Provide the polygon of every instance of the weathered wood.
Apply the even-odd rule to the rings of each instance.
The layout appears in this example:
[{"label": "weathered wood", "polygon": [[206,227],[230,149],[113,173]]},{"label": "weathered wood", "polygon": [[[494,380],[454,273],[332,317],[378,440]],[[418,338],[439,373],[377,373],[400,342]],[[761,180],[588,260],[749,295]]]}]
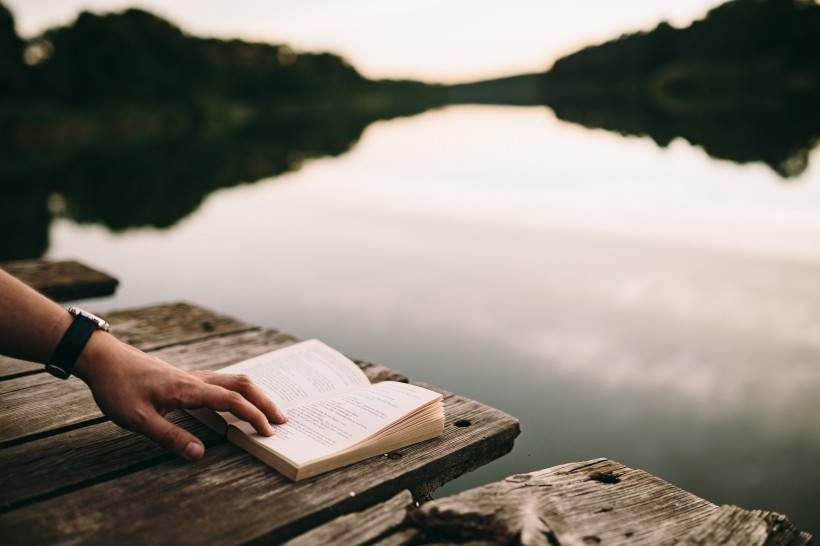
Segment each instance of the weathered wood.
[{"label": "weathered wood", "polygon": [[229,316],[198,306],[183,302],[98,313],[111,324],[111,331],[117,338],[142,350],[149,351],[208,338],[252,330],[259,330],[256,326]]},{"label": "weathered wood", "polygon": [[40,373],[43,369],[43,365],[16,359],[0,355],[0,381],[19,376],[34,373]]},{"label": "weathered wood", "polygon": [[47,296],[58,301],[65,301],[106,296],[113,294],[118,286],[118,280],[108,274],[95,270],[76,261],[54,261],[39,259],[33,259],[0,263],[1,268]]},{"label": "weathered wood", "polygon": [[[125,310],[97,313],[112,324],[112,335],[125,342],[147,351],[169,346],[194,342],[199,340],[247,331],[256,331],[258,327],[225,315],[200,307],[181,302]],[[0,380],[29,373],[45,373],[42,365],[0,356]]]},{"label": "weathered wood", "polygon": [[308,546],[330,544],[361,545],[375,540],[401,527],[406,517],[407,510],[413,503],[413,498],[409,491],[404,490],[392,498],[363,511],[344,515],[288,541],[284,546]]},{"label": "weathered wood", "polygon": [[[390,501],[372,507],[365,513],[376,515],[372,524],[363,512],[358,520],[351,515],[340,517],[296,539],[343,537],[345,546],[464,545],[516,544],[550,546],[615,545],[741,546],[804,546],[811,543],[811,535],[797,530],[785,516],[776,513],[714,505],[644,472],[633,470],[605,459],[568,464],[528,474],[512,476],[502,481],[431,502],[417,508]],[[378,522],[391,522],[380,528]],[[312,543],[331,543],[326,540]]]},{"label": "weathered wood", "polygon": [[[370,546],[409,546],[419,544],[421,540],[421,534],[416,530],[411,528],[395,532],[375,542],[367,544]],[[359,546],[359,543],[355,542],[345,546]],[[472,546],[469,542],[461,546]],[[484,546],[490,546],[488,543]]]},{"label": "weathered wood", "polygon": [[[35,440],[0,450],[0,511],[5,511],[72,490],[167,461],[175,457],[157,444],[141,435],[124,430],[108,421],[62,432],[58,442],[52,436]],[[167,415],[169,421],[188,429],[200,438],[209,447],[226,441],[223,437],[210,430],[185,412],[179,410]]]},{"label": "weathered wood", "polygon": [[[448,394],[445,399],[446,424],[441,437],[299,482],[291,482],[262,463],[229,443],[209,448],[204,460],[194,464],[172,460],[101,483],[0,514],[0,532],[8,544],[57,543],[119,543],[138,536],[141,542],[231,544],[256,540],[279,542],[289,539],[339,515],[366,508],[405,490],[426,492],[446,480],[478,467],[508,452],[519,430],[517,420],[504,413],[471,400]],[[178,525],[180,512],[185,514],[185,526]]]},{"label": "weathered wood", "polygon": [[785,517],[768,512],[748,511],[733,507],[719,507],[643,471],[635,470],[605,459],[563,465],[532,473],[512,476],[505,480],[431,502],[411,511],[412,527],[425,538],[417,543],[460,543],[471,541],[504,544],[545,545],[573,545],[596,544],[619,545],[692,545],[702,546],[722,544],[757,546],[769,545],[800,546],[807,544],[808,535],[799,533]]},{"label": "weathered wood", "polygon": [[805,532],[801,532],[783,515],[772,512],[756,510],[746,510],[732,505],[724,505],[717,508],[710,518],[688,534],[681,544],[689,545],[760,546],[804,546],[811,543],[812,536]]},{"label": "weathered wood", "polygon": [[65,381],[59,380],[47,374],[36,374],[0,382],[0,413],[3,417],[0,421],[0,445],[4,445],[21,439],[28,436],[36,436],[49,431],[71,426],[82,422],[100,418],[101,414],[85,384],[78,379],[72,378]]}]

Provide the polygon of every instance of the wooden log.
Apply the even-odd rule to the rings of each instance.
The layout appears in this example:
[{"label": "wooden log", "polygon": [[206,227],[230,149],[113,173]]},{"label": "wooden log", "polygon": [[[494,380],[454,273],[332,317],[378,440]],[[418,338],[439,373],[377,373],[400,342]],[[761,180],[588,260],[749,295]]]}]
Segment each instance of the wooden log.
[{"label": "wooden log", "polygon": [[[111,334],[123,341],[144,350],[149,351],[173,345],[180,344],[247,331],[259,331],[256,326],[210,310],[182,302],[115,311],[98,313],[112,325]],[[44,367],[40,364],[31,363],[0,356],[0,381],[32,373],[44,373]]]},{"label": "wooden log", "polygon": [[[5,544],[74,543],[81,537],[84,544],[106,544],[126,542],[136,536],[146,543],[201,544],[233,544],[251,541],[282,542],[340,515],[364,509],[395,495],[403,489],[428,491],[443,481],[478,467],[508,452],[519,431],[517,420],[500,411],[448,393],[445,399],[446,424],[441,437],[299,482],[292,482],[229,443],[211,447],[202,462],[190,463],[174,459],[100,483],[0,514],[0,532]],[[179,525],[178,513],[185,512],[186,525]],[[187,509],[193,502],[207,509]],[[462,426],[469,416],[470,426]]]},{"label": "wooden log", "polygon": [[683,540],[681,544],[690,545],[759,546],[806,546],[813,540],[809,533],[800,531],[783,515],[769,511],[747,510],[732,505],[722,505],[714,512],[711,517],[694,530]]},{"label": "wooden log", "polygon": [[55,261],[39,259],[33,259],[0,263],[1,268],[47,296],[57,301],[65,301],[107,296],[114,293],[120,281],[111,276],[75,261]]}]

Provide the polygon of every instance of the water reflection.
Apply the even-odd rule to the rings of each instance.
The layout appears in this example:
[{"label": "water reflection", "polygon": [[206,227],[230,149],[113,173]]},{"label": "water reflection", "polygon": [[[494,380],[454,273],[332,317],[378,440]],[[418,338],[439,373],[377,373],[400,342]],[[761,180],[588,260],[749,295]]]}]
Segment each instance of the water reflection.
[{"label": "water reflection", "polygon": [[667,147],[675,138],[682,138],[693,145],[700,146],[711,157],[741,164],[759,162],[766,164],[783,178],[789,180],[796,180],[807,170],[810,153],[820,139],[820,109],[799,97],[780,95],[768,97],[768,103],[759,108],[731,103],[731,97],[724,99],[731,104],[716,104],[685,100],[671,96],[658,96],[636,95],[629,97],[601,93],[595,96],[556,96],[546,99],[558,117],[594,129],[599,128],[630,136],[649,136],[659,147]]},{"label": "water reflection", "polygon": [[59,139],[39,138],[37,125],[23,124],[9,128],[10,144],[0,163],[0,228],[16,236],[0,240],[0,260],[40,257],[48,247],[48,229],[53,217],[67,217],[77,222],[102,224],[114,232],[139,227],[168,228],[197,209],[206,196],[217,189],[255,181],[298,169],[306,159],[342,154],[355,144],[364,129],[374,120],[416,113],[417,109],[410,107],[385,112],[361,111],[354,108],[340,108],[333,111],[304,112],[296,116],[266,116],[232,130],[211,130],[207,128],[167,127],[148,135],[102,137],[79,142],[69,137]]},{"label": "water reflection", "polygon": [[[66,217],[82,223],[99,223],[114,231],[138,227],[168,228],[195,210],[208,194],[217,189],[255,181],[298,169],[305,159],[342,154],[349,150],[372,121],[424,111],[423,106],[380,112],[348,108],[285,119],[268,117],[229,131],[176,129],[137,138],[101,138],[79,143],[68,140],[40,143],[29,137],[37,132],[26,126],[17,127],[21,136],[0,161],[0,227],[16,235],[0,241],[0,260],[40,257],[48,247],[48,229],[53,217]],[[797,180],[807,169],[809,155],[817,141],[819,124],[796,103],[780,110],[782,117],[744,112],[670,114],[650,104],[625,103],[600,97],[597,101],[578,102],[555,99],[549,104],[559,118],[591,128],[603,128],[624,135],[648,135],[663,148],[679,137],[702,147],[710,156],[739,163],[764,162],[784,177]]]}]

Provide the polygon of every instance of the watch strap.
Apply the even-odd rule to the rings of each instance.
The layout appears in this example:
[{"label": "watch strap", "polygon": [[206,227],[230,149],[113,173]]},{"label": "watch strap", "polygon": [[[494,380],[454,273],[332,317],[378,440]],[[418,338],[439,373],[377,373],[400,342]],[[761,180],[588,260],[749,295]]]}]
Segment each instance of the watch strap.
[{"label": "watch strap", "polygon": [[52,356],[46,364],[46,371],[59,378],[66,379],[70,376],[77,359],[85,347],[90,337],[99,326],[97,322],[82,315],[75,315],[73,320],[58,344]]}]

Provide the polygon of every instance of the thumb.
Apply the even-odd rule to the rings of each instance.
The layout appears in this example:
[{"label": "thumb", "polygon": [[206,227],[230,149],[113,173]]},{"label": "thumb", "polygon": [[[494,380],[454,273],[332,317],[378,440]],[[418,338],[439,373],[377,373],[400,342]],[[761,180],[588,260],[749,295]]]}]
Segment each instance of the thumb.
[{"label": "thumb", "polygon": [[151,417],[144,422],[143,429],[138,431],[156,442],[169,451],[183,458],[193,461],[201,459],[204,454],[204,446],[200,440],[187,431],[171,423],[155,412]]}]

